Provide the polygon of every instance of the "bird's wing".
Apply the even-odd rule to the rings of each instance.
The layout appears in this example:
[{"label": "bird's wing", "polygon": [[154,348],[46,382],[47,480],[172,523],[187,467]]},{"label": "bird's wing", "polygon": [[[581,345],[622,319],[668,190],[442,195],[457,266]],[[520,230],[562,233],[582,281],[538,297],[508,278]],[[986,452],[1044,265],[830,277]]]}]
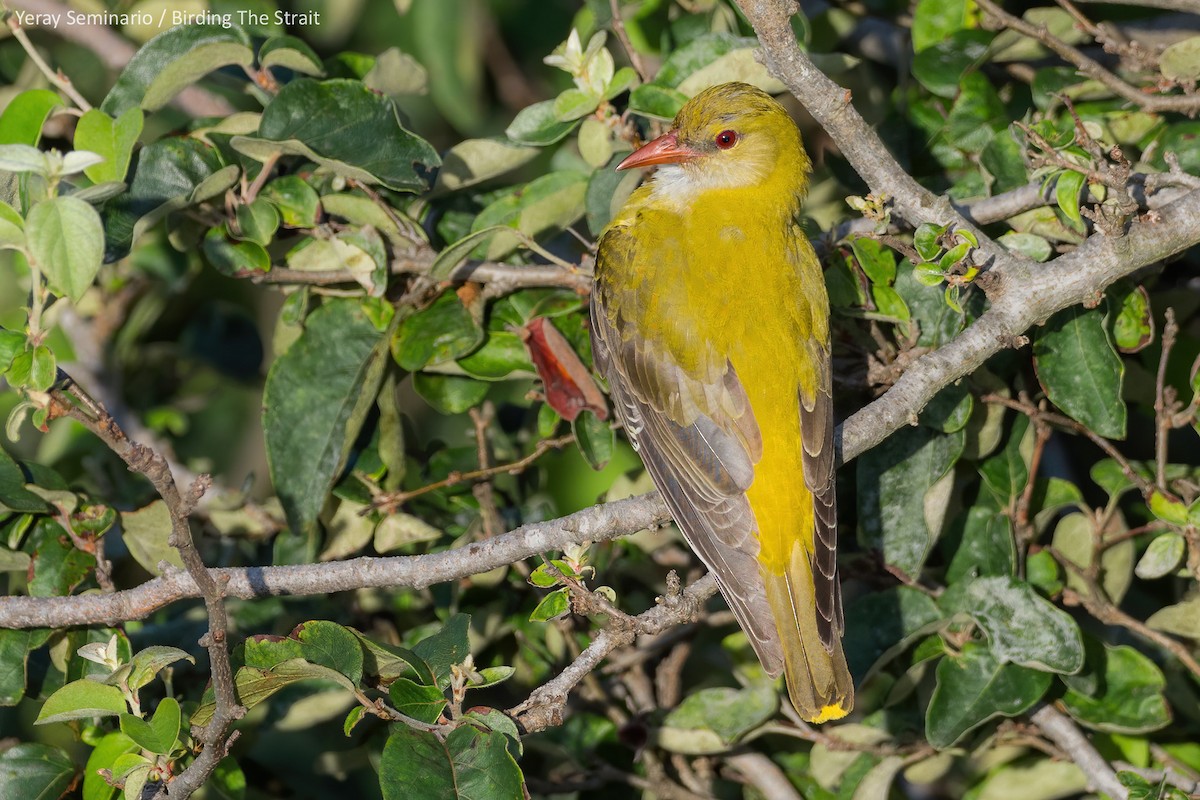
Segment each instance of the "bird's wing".
[{"label": "bird's wing", "polygon": [[841,592],[836,565],[836,503],[833,434],[833,413],[831,389],[831,361],[828,343],[814,338],[807,341],[811,363],[817,365],[818,384],[812,394],[800,391],[799,406],[803,452],[804,481],[813,496],[814,514],[814,533],[811,557],[818,634],[826,650],[831,650],[844,632]]},{"label": "bird's wing", "polygon": [[[611,297],[612,287],[601,278],[592,295],[591,317],[593,353],[598,370],[606,377],[617,414],[693,550],[712,571],[726,599],[767,672],[774,677],[783,670],[783,656],[759,568],[756,521],[744,493],[753,481],[754,465],[762,455],[762,440],[745,392],[730,362],[709,359],[706,366],[687,369],[662,341],[628,331]],[[624,226],[611,228],[601,240],[597,266],[598,275],[616,267],[624,271],[636,255],[636,244]]]}]

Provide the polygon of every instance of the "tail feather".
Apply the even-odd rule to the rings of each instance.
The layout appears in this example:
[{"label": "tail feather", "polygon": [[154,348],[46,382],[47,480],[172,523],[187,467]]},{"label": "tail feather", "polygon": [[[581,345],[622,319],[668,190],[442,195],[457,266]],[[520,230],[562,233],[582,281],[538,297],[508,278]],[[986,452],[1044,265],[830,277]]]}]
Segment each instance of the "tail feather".
[{"label": "tail feather", "polygon": [[853,707],[853,683],[839,639],[835,638],[830,649],[826,649],[819,634],[811,565],[802,548],[798,546],[793,549],[788,569],[781,575],[763,573],[768,599],[776,621],[784,658],[787,687],[791,701],[800,715],[809,722],[820,723],[844,717]]}]

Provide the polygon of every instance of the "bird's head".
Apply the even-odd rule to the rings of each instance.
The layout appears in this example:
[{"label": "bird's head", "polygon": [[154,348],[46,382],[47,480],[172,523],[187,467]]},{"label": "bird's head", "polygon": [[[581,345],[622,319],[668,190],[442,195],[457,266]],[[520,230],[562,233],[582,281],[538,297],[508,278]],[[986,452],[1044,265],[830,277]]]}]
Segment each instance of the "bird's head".
[{"label": "bird's head", "polygon": [[687,203],[696,192],[717,188],[764,187],[771,182],[778,181],[791,188],[792,197],[802,194],[806,184],[809,162],[795,124],[784,108],[767,93],[745,83],[726,83],[706,90],[695,96],[680,110],[668,132],[643,146],[621,162],[616,169],[661,165],[653,184],[653,192]]}]

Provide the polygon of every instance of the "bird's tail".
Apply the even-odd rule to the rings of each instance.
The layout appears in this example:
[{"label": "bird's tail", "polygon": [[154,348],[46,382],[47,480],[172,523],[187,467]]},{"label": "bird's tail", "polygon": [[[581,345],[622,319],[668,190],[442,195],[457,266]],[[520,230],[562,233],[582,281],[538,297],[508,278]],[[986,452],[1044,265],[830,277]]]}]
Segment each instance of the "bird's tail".
[{"label": "bird's tail", "polygon": [[853,708],[853,680],[848,669],[839,636],[834,632],[830,647],[825,646],[819,634],[811,563],[801,547],[794,547],[788,568],[781,574],[770,574],[765,568],[762,572],[768,599],[776,622],[784,657],[786,681],[791,702],[802,717],[809,722],[820,723],[845,717]]}]

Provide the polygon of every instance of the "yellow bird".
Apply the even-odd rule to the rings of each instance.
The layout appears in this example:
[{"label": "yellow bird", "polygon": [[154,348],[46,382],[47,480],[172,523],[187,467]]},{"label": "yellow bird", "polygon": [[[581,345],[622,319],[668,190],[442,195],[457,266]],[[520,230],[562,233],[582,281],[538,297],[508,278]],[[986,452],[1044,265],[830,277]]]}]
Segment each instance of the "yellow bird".
[{"label": "yellow bird", "polygon": [[617,169],[658,165],[657,173],[636,191],[601,236],[590,312],[596,365],[608,381],[617,414],[691,547],[711,571],[769,676],[785,673],[791,702],[804,719],[818,723],[846,716],[853,704],[853,684],[841,646],[843,614],[836,562],[836,521],[828,300],[820,266],[796,219],[807,185],[810,166],[798,129],[783,107],[766,93],[743,83],[728,83],[701,92],[682,108],[669,131],[627,157]]}]

